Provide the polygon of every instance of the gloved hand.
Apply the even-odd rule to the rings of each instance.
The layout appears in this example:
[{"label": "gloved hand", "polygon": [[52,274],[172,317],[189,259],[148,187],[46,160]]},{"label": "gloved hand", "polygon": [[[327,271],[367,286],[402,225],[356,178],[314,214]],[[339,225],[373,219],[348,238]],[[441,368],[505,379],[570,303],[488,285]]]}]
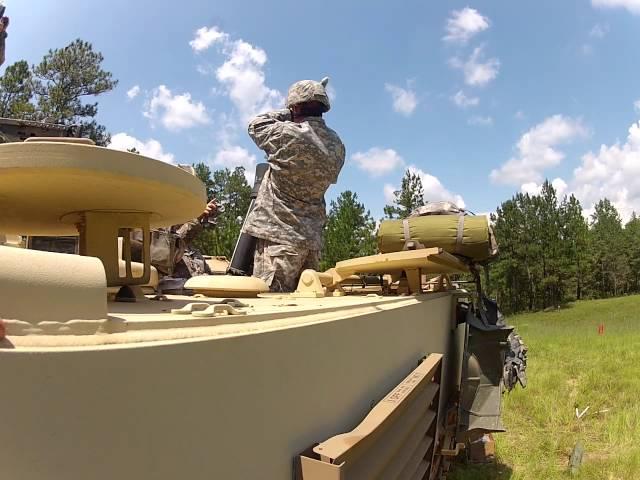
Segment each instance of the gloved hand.
[{"label": "gloved hand", "polygon": [[204,221],[210,218],[215,218],[222,210],[220,204],[219,206],[217,202],[214,198],[206,205],[205,209],[202,214],[198,218],[199,221]]}]

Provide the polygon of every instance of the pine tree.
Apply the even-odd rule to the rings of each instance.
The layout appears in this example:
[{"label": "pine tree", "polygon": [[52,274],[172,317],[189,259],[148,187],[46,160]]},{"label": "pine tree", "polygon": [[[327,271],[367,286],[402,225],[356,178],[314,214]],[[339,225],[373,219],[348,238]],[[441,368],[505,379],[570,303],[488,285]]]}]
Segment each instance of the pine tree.
[{"label": "pine tree", "polygon": [[564,258],[565,262],[564,266],[574,286],[574,295],[575,299],[580,300],[584,295],[584,291],[588,270],[588,256],[589,234],[588,224],[585,219],[583,214],[583,210],[577,198],[572,194],[569,198],[565,198],[561,205],[562,227],[563,231],[562,234],[564,242]]},{"label": "pine tree", "polygon": [[194,243],[204,254],[231,257],[250,203],[251,187],[247,184],[244,167],[236,167],[232,172],[228,169],[216,170],[212,175],[207,165],[199,164],[194,166],[198,176],[206,186],[209,200],[216,199],[223,210],[218,216],[215,227],[207,229],[198,236]]},{"label": "pine tree", "polygon": [[595,206],[595,210],[592,216],[591,233],[591,250],[593,254],[591,260],[594,282],[593,288],[600,297],[616,296],[624,292],[626,275],[628,271],[627,259],[625,250],[622,224],[620,216],[615,207],[607,198],[599,201]]},{"label": "pine tree", "polygon": [[583,285],[586,274],[585,264],[587,228],[579,202],[573,196],[558,203],[555,190],[550,182],[544,182],[540,195],[518,194],[500,206],[492,219],[500,250],[499,259],[492,265],[491,276],[494,292],[506,311],[536,310],[560,305],[582,295]]},{"label": "pine tree", "polygon": [[519,194],[514,197],[517,205],[518,213],[514,225],[516,229],[515,239],[516,243],[514,249],[516,254],[514,260],[517,264],[516,268],[520,271],[521,283],[524,288],[523,294],[526,300],[524,309],[535,310],[544,307],[543,298],[544,287],[542,283],[543,273],[543,263],[540,258],[544,253],[543,236],[541,235],[542,223],[539,213],[539,198],[528,194]]},{"label": "pine tree", "polygon": [[31,101],[33,95],[32,76],[28,63],[25,61],[19,61],[7,67],[4,73],[0,78],[0,117],[14,118],[21,119],[28,118],[33,115],[35,108]]},{"label": "pine tree", "polygon": [[523,260],[523,253],[521,240],[524,222],[524,213],[521,207],[521,195],[502,203],[491,217],[500,251],[498,259],[491,267],[491,286],[493,295],[504,310],[508,312],[521,311],[528,302],[529,282]]},{"label": "pine tree", "polygon": [[387,218],[407,218],[414,209],[424,205],[424,192],[422,182],[419,175],[407,170],[403,176],[400,190],[394,191],[394,199],[392,205],[386,205],[384,208],[384,213]]},{"label": "pine tree", "polygon": [[636,293],[640,291],[640,219],[634,211],[629,221],[625,226],[624,232],[625,236],[625,248],[628,258],[630,290]]},{"label": "pine tree", "polygon": [[347,259],[374,254],[376,250],[375,223],[369,212],[362,203],[358,202],[357,194],[350,191],[346,191],[341,193],[337,200],[331,202],[327,223],[324,234],[324,247],[320,267],[322,271],[334,266],[336,262]]},{"label": "pine tree", "polygon": [[543,308],[560,305],[565,297],[565,289],[566,275],[562,268],[562,244],[560,211],[555,189],[547,179],[543,184],[540,195],[534,197],[537,213],[536,211],[538,233],[537,237],[539,249],[540,276],[539,282],[540,290],[540,298]]},{"label": "pine tree", "polygon": [[193,164],[197,177],[202,181],[205,186],[208,200],[212,200],[214,197],[214,186],[213,181],[211,177],[212,174],[209,166],[204,163]]},{"label": "pine tree", "polygon": [[111,91],[118,83],[109,72],[102,69],[103,55],[94,51],[90,43],[78,39],[61,49],[49,50],[40,63],[32,67],[34,91],[37,97],[37,119],[41,120],[69,125],[75,124],[80,125],[84,136],[92,139],[99,145],[107,145],[111,139],[105,127],[97,123],[95,119],[98,111],[98,103],[83,103],[83,98],[95,96]]}]

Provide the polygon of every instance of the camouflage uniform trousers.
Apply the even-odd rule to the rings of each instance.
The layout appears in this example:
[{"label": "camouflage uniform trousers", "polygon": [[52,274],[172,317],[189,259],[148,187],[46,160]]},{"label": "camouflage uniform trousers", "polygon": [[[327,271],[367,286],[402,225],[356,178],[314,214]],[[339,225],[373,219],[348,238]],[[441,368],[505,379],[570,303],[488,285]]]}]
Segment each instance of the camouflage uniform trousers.
[{"label": "camouflage uniform trousers", "polygon": [[256,244],[254,259],[253,275],[265,281],[272,292],[292,292],[296,290],[301,273],[306,269],[317,269],[319,262],[319,251],[286,245],[258,238]]}]

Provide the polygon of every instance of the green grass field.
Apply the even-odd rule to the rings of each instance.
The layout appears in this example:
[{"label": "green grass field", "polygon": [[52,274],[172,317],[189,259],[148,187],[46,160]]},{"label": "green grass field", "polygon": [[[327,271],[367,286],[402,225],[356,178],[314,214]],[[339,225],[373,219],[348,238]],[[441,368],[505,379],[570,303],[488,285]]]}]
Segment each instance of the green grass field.
[{"label": "green grass field", "polygon": [[[528,346],[528,388],[519,388],[504,396],[503,418],[508,433],[496,434],[497,464],[479,467],[460,466],[447,476],[448,480],[529,479],[551,480],[567,478],[609,480],[627,480],[640,479],[640,295],[614,299],[578,302],[568,308],[556,311],[515,316],[508,319],[510,324],[515,325]],[[568,460],[576,441],[581,441],[585,449],[584,460],[578,474],[573,476],[568,473]],[[576,419],[575,408],[582,410],[589,406],[589,410],[581,420]],[[605,335],[598,335],[598,324],[605,324]]]}]

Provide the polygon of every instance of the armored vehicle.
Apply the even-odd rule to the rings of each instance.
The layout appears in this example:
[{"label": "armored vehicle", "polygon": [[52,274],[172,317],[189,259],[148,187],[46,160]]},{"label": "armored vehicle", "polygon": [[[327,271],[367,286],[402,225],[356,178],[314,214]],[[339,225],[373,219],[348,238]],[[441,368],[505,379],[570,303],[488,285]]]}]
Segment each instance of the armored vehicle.
[{"label": "armored vehicle", "polygon": [[[327,272],[304,271],[294,294],[269,294],[257,278],[220,275],[193,277],[181,296],[157,293],[158,275],[149,262],[149,229],[187,221],[200,213],[207,198],[200,180],[176,167],[135,154],[98,147],[83,139],[28,138],[25,142],[0,145],[0,250],[0,377],[3,381],[0,462],[3,478],[27,480],[222,479],[437,479],[473,435],[503,430],[500,413],[507,336],[511,331],[492,309],[492,304],[456,285],[455,278],[470,271],[469,263],[442,248],[427,245],[340,262]],[[77,236],[79,256],[25,249],[19,239],[24,236]],[[142,263],[131,262],[130,233],[141,229],[144,239]]]},{"label": "armored vehicle", "polygon": [[[0,143],[22,142],[29,138],[38,137],[58,138],[73,137],[78,137],[80,132],[79,128],[75,125],[66,125],[42,122],[23,119],[0,118]],[[51,236],[25,236],[24,241],[30,249],[49,251],[64,253],[78,253],[78,245],[76,236],[53,237]]]}]

